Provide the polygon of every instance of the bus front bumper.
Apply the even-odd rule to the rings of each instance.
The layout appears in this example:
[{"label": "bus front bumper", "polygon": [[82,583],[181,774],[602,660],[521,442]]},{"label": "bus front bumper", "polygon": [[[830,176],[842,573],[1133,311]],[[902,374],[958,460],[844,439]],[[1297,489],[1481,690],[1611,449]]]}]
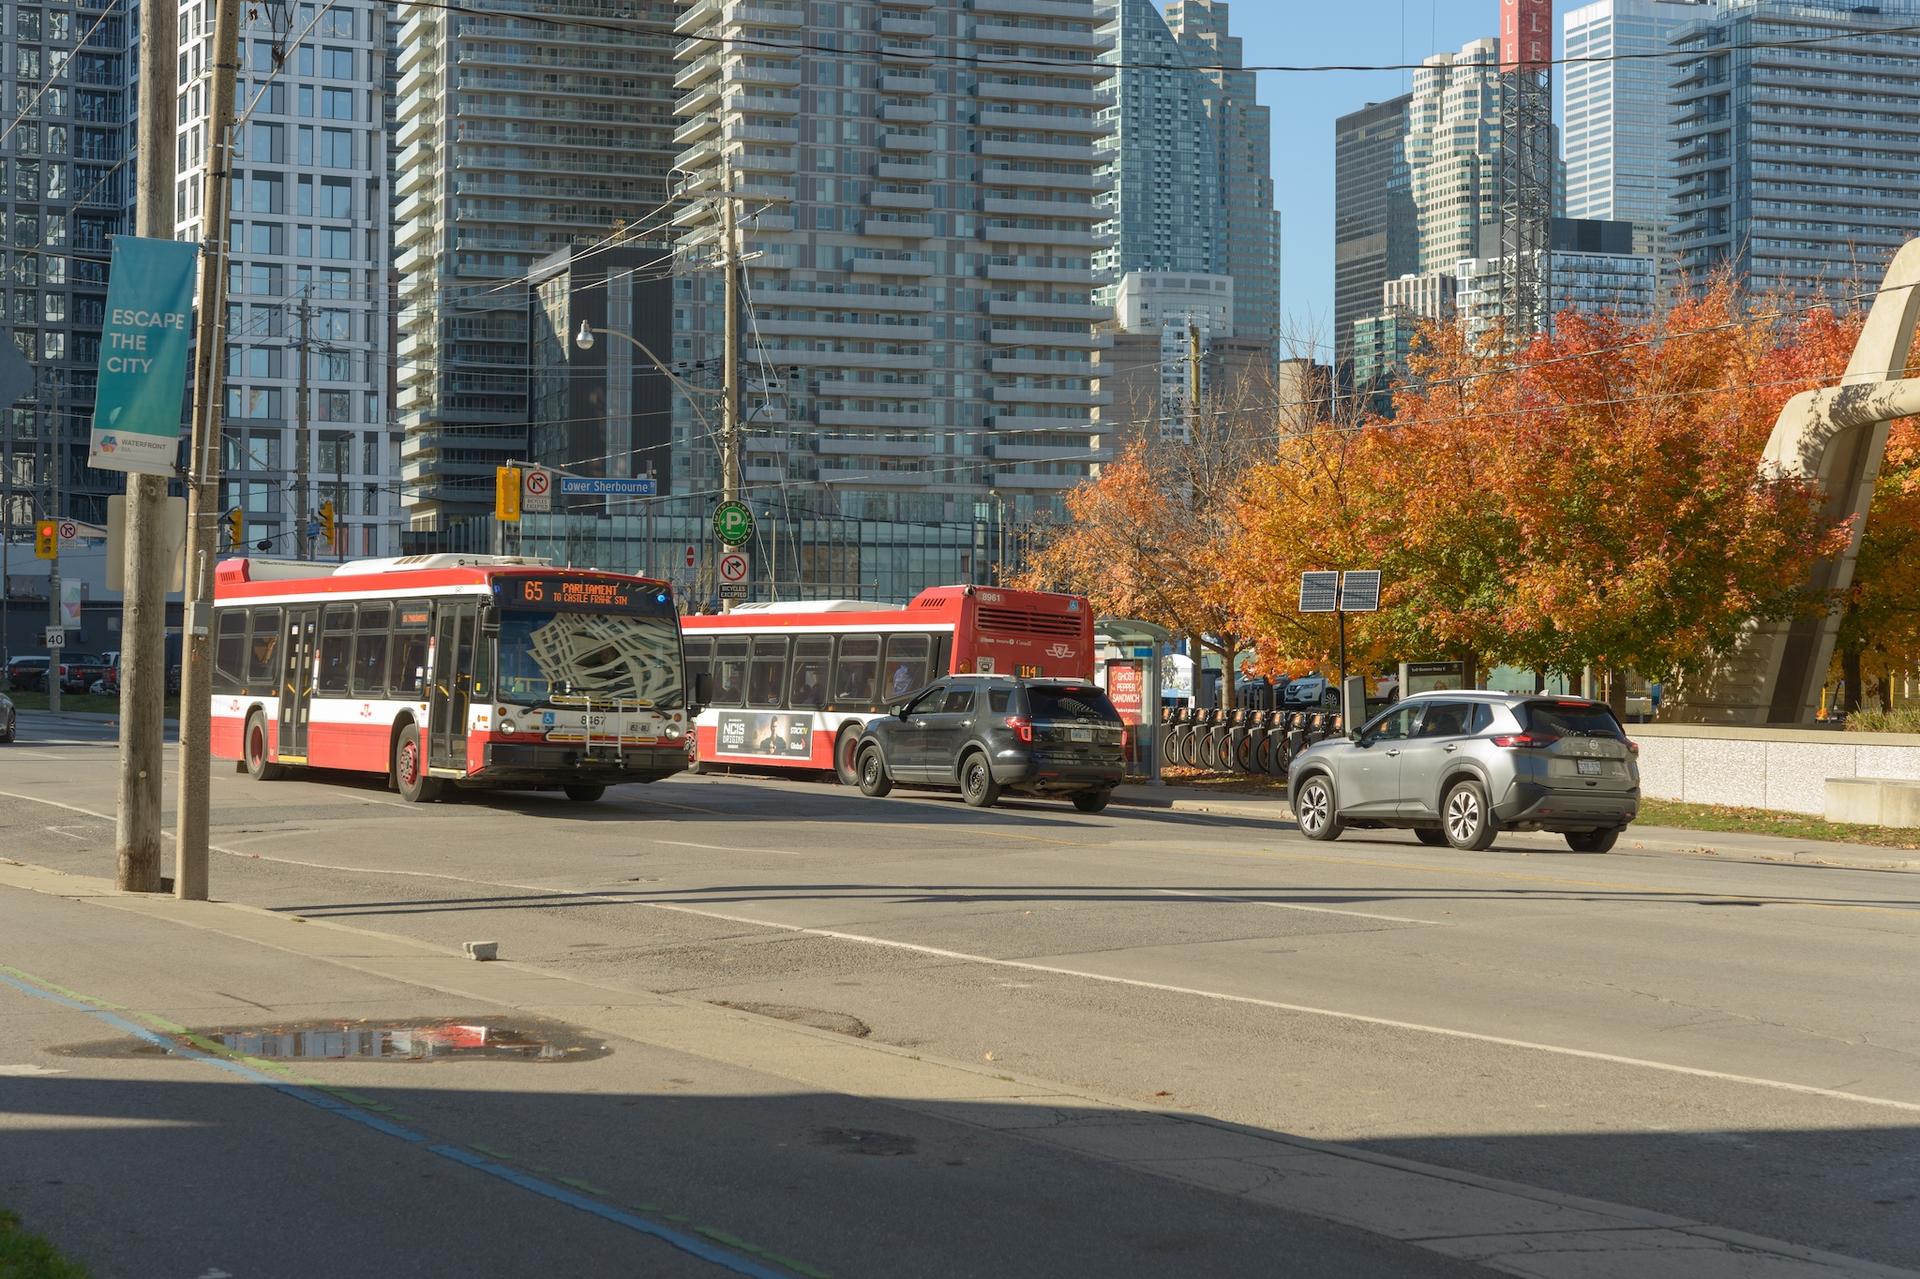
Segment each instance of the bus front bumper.
[{"label": "bus front bumper", "polygon": [[586,749],[578,744],[513,743],[487,742],[483,767],[469,776],[469,781],[507,785],[554,785],[572,782],[599,784],[654,781],[683,770],[687,764],[684,746],[627,747],[616,752],[609,748]]}]

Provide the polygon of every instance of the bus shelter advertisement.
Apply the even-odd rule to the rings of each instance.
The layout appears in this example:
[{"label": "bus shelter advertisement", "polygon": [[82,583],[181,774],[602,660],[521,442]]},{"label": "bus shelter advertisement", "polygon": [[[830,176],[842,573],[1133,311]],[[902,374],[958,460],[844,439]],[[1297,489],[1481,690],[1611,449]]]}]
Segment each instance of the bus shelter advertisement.
[{"label": "bus shelter advertisement", "polygon": [[813,716],[806,712],[754,712],[724,711],[718,715],[716,754],[730,756],[758,756],[770,758],[805,758],[811,756]]}]

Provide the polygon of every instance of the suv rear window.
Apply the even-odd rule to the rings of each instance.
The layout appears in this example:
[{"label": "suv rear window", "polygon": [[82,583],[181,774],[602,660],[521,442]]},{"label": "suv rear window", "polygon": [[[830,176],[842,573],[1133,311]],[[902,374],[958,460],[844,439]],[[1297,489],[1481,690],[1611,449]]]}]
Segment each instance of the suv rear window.
[{"label": "suv rear window", "polygon": [[1035,719],[1095,719],[1119,721],[1119,713],[1104,693],[1097,689],[1029,686],[1027,690],[1028,714]]},{"label": "suv rear window", "polygon": [[1521,720],[1526,730],[1556,736],[1604,736],[1624,739],[1625,735],[1610,707],[1603,704],[1541,701],[1524,703],[1521,709]]}]

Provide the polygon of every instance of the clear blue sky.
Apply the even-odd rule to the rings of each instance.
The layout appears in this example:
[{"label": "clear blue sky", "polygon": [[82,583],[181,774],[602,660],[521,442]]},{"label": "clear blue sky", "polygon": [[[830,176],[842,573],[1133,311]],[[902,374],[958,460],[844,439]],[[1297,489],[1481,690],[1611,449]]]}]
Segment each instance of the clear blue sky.
[{"label": "clear blue sky", "polygon": [[[1410,73],[1262,73],[1258,78],[1260,100],[1273,109],[1272,161],[1277,204],[1283,215],[1282,277],[1284,322],[1293,334],[1319,342],[1331,341],[1333,180],[1333,128],[1337,116],[1410,89]],[[1230,16],[1233,33],[1243,37],[1247,64],[1414,64],[1432,52],[1456,49],[1469,39],[1498,34],[1498,0],[1233,0]],[[1556,53],[1558,15],[1584,0],[1556,2]]]}]

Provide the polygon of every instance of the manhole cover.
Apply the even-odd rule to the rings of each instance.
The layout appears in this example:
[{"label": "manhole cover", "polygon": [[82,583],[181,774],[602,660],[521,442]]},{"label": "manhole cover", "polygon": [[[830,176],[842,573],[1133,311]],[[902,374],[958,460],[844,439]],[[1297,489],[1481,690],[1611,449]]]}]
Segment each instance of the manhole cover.
[{"label": "manhole cover", "polygon": [[92,1057],[172,1055],[181,1049],[208,1051],[213,1047],[243,1056],[282,1061],[346,1061],[503,1060],[549,1062],[583,1061],[608,1055],[607,1045],[563,1024],[536,1018],[452,1018],[424,1020],[362,1021],[336,1019],[193,1031],[167,1036],[167,1046],[128,1037],[58,1049],[63,1055]]}]

